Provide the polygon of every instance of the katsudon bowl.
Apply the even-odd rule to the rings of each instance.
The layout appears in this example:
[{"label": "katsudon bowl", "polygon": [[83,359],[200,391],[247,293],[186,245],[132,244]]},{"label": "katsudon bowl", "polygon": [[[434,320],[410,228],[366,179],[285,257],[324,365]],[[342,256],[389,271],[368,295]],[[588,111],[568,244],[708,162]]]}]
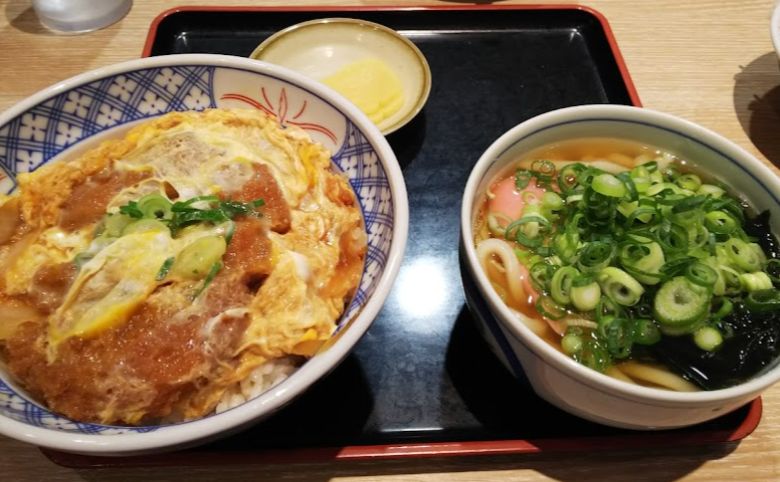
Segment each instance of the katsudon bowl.
[{"label": "katsudon bowl", "polygon": [[18,176],[52,163],[65,162],[108,139],[120,138],[138,123],[175,111],[200,111],[213,108],[258,110],[276,118],[282,129],[305,133],[331,153],[335,171],[343,172],[356,195],[368,243],[361,277],[329,340],[284,379],[253,398],[198,419],[168,424],[131,426],[105,425],[69,419],[52,411],[25,390],[9,373],[6,365],[0,366],[0,433],[25,442],[67,452],[97,455],[128,455],[181,448],[233,433],[272,415],[336,367],[345,358],[371,324],[380,309],[397,274],[407,238],[408,208],[404,179],[394,154],[379,130],[356,107],[329,88],[287,69],[253,60],[229,56],[192,54],[146,58],[101,68],[58,83],[22,101],[0,115],[0,194],[16,191]]},{"label": "katsudon bowl", "polygon": [[[722,347],[698,348],[692,341],[694,329],[667,330],[664,346],[657,340],[642,339],[636,332],[630,332],[635,346],[658,344],[652,362],[663,377],[674,376],[676,391],[651,382],[636,371],[606,374],[613,366],[600,365],[603,352],[590,341],[616,318],[633,315],[626,309],[613,311],[618,314],[601,318],[594,308],[574,308],[563,299],[566,313],[551,310],[545,320],[538,312],[553,305],[534,305],[529,296],[536,288],[520,287],[527,305],[510,304],[507,300],[520,299],[499,283],[501,279],[529,280],[512,261],[525,255],[526,250],[490,252],[497,246],[503,249],[504,240],[496,237],[481,238],[479,254],[476,235],[484,230],[484,209],[492,210],[507,192],[501,186],[521,187],[519,182],[508,175],[522,173],[520,160],[545,159],[561,173],[567,172],[563,167],[571,160],[620,173],[636,162],[663,164],[655,159],[685,160],[683,167],[700,174],[702,182],[722,183],[723,190],[751,206],[754,213],[771,212],[761,236],[780,233],[780,182],[776,174],[756,158],[726,138],[686,120],[648,109],[615,105],[588,105],[566,108],[539,115],[512,128],[496,140],[477,161],[465,187],[461,216],[462,274],[467,301],[487,342],[506,367],[543,399],[565,411],[598,423],[628,429],[653,430],[683,427],[711,420],[749,403],[780,379],[780,365],[775,351],[764,357],[751,373],[727,378],[727,382],[699,391],[688,380],[703,376],[713,380],[721,373],[696,371],[703,366],[698,360],[716,360],[719,352],[737,354],[717,367],[729,371],[762,350],[760,343],[742,343],[736,352],[728,348],[731,341],[757,339],[725,334]],[[660,313],[678,307],[677,293],[674,299],[656,297],[653,309],[644,313],[665,330]],[[506,277],[490,277],[484,268],[492,255],[505,266]],[[619,237],[617,220],[610,231],[609,243],[629,242]],[[776,347],[776,336],[770,334],[765,347]],[[628,302],[623,299],[624,305],[641,306],[642,300]],[[584,237],[594,232],[583,231],[582,244],[593,239]],[[667,370],[673,363],[681,372],[675,374]],[[633,368],[649,359],[636,357]],[[575,204],[576,195],[560,194]],[[588,274],[586,261],[576,265]],[[552,283],[551,296],[561,297]],[[620,361],[626,354],[617,353],[612,360]],[[564,177],[564,186],[578,178]],[[597,270],[601,287],[607,281]],[[598,291],[597,302],[604,299],[604,291]],[[663,356],[671,353],[678,357],[671,361]],[[496,184],[498,180],[511,180],[511,184]],[[695,361],[686,367],[680,360]],[[623,161],[618,169],[608,166]],[[651,287],[644,288],[648,294],[654,293]],[[564,334],[574,343],[567,345]],[[551,168],[548,174],[559,179]],[[621,271],[613,265],[605,269]],[[680,301],[687,296],[680,290]],[[547,263],[561,263],[548,258]],[[555,325],[557,319],[566,325]],[[631,265],[621,264],[628,271]]]}]

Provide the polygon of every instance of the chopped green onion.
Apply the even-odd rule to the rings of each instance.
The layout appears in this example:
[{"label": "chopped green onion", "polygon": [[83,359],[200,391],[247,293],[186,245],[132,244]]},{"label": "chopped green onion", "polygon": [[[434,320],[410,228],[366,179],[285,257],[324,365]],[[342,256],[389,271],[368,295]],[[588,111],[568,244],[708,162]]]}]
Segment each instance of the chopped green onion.
[{"label": "chopped green onion", "polygon": [[751,245],[740,239],[731,237],[724,244],[725,250],[727,255],[734,266],[745,271],[751,272],[760,270],[762,267],[762,262],[761,257]]},{"label": "chopped green onion", "polygon": [[681,176],[681,174],[677,168],[673,165],[669,164],[664,167],[663,172],[663,176],[675,182],[677,178]]},{"label": "chopped green onion", "polygon": [[733,232],[738,228],[737,221],[725,211],[715,210],[717,211],[710,211],[704,215],[704,219],[705,227],[710,231],[719,234],[727,235]]},{"label": "chopped green onion", "polygon": [[565,353],[570,356],[580,352],[582,349],[584,344],[582,338],[579,334],[568,332],[562,337],[561,342],[561,347],[564,352]]},{"label": "chopped green onion", "polygon": [[566,263],[571,263],[576,255],[579,244],[579,233],[575,231],[568,231],[556,235],[553,239],[552,247],[555,254],[561,258]]},{"label": "chopped green onion", "polygon": [[524,190],[529,184],[532,178],[532,174],[529,170],[520,169],[515,172],[515,185],[518,190]]},{"label": "chopped green onion", "polygon": [[555,302],[563,305],[567,305],[571,303],[571,293],[573,280],[580,275],[579,271],[575,268],[571,266],[566,266],[555,271],[550,284],[550,293]]},{"label": "chopped green onion", "polygon": [[655,185],[664,182],[664,178],[660,170],[656,170],[650,172],[649,178],[651,182],[651,185]]},{"label": "chopped green onion", "polygon": [[[169,200],[160,194],[154,193],[143,197],[138,201],[132,201],[118,209],[121,215],[142,221],[164,222],[174,237],[181,229],[196,223],[206,222],[217,224],[233,220],[236,216],[259,216],[257,209],[264,205],[264,200],[258,199],[248,202],[241,202],[228,200],[222,201],[216,195],[198,196],[171,204]],[[203,209],[194,206],[197,204],[206,205]],[[141,227],[154,226],[151,224],[142,224]],[[107,223],[114,216],[109,216],[105,222]],[[114,222],[120,223],[121,218]]]},{"label": "chopped green onion", "polygon": [[177,212],[185,212],[194,209],[199,209],[193,207],[194,204],[199,203],[205,203],[211,205],[219,203],[219,197],[212,195],[202,195],[193,197],[185,201],[178,201],[172,205],[172,211]]},{"label": "chopped green onion", "polygon": [[684,174],[679,176],[675,181],[678,186],[684,189],[692,191],[696,191],[702,186],[702,182],[700,177],[694,174]]},{"label": "chopped green onion", "polygon": [[125,228],[131,223],[134,222],[134,218],[125,214],[117,213],[115,214],[110,214],[104,218],[103,224],[104,228],[102,234],[109,237],[120,237]]},{"label": "chopped green onion", "polygon": [[690,241],[689,250],[689,254],[693,254],[695,249],[705,246],[712,238],[708,230],[699,222],[690,226],[688,232],[688,237]]},{"label": "chopped green onion", "polygon": [[682,226],[681,225],[669,222],[665,222],[660,225],[656,234],[656,239],[665,252],[674,253],[683,252],[687,249],[689,242],[687,229]]},{"label": "chopped green onion", "polygon": [[165,197],[158,193],[151,193],[138,200],[137,207],[143,214],[143,218],[156,219],[164,219],[168,220],[173,217],[172,206],[171,202]]},{"label": "chopped green onion", "polygon": [[653,173],[658,172],[658,165],[657,161],[653,160],[654,161],[649,161],[639,166],[640,167],[644,169],[649,173]]},{"label": "chopped green onion", "polygon": [[662,332],[671,335],[677,335],[694,331],[709,309],[710,301],[709,292],[704,288],[693,283],[684,277],[675,277],[662,285],[655,296],[653,305],[655,318],[659,323]]},{"label": "chopped green onion", "polygon": [[72,262],[76,267],[76,268],[80,269],[95,256],[93,253],[85,252],[81,252],[76,254]]},{"label": "chopped green onion", "polygon": [[544,261],[540,261],[533,264],[529,270],[529,274],[534,287],[538,290],[544,292],[548,290],[548,287],[554,275],[555,269],[552,265]]},{"label": "chopped green onion", "polygon": [[220,261],[226,250],[227,244],[224,237],[220,236],[205,236],[195,240],[184,248],[179,254],[172,268],[172,273],[183,278],[195,280],[203,278],[207,274],[214,264]]},{"label": "chopped green onion", "polygon": [[725,211],[737,220],[741,224],[744,220],[744,215],[742,206],[739,201],[734,198],[728,197],[723,197],[721,198],[713,198],[708,201],[707,206],[708,211],[720,210]]},{"label": "chopped green onion", "polygon": [[635,188],[638,194],[645,194],[649,188],[652,184],[649,177],[631,177]]},{"label": "chopped green onion", "polygon": [[608,353],[618,359],[626,358],[630,355],[633,342],[633,334],[629,320],[625,318],[615,317],[606,317],[599,321],[598,331],[602,338],[606,340]]},{"label": "chopped green onion", "polygon": [[570,291],[571,304],[578,310],[582,312],[587,312],[596,309],[602,295],[601,289],[598,283],[594,281],[582,286],[578,286],[575,281]]},{"label": "chopped green onion", "polygon": [[138,208],[138,203],[135,201],[130,201],[128,204],[124,205],[119,208],[119,213],[136,219],[140,219],[144,217],[144,213]]},{"label": "chopped green onion", "polygon": [[771,280],[767,274],[762,271],[751,273],[744,273],[739,275],[741,285],[745,291],[751,292],[772,289],[773,285]]},{"label": "chopped green onion", "polygon": [[644,224],[648,224],[653,222],[658,212],[654,202],[647,202],[643,199],[640,199],[636,208],[631,211],[626,217],[626,226],[630,227],[634,225],[636,221],[638,221]]},{"label": "chopped green onion", "polygon": [[556,193],[551,191],[546,191],[542,196],[542,209],[551,212],[558,211],[564,207],[564,202],[562,198]]},{"label": "chopped green onion", "polygon": [[[610,173],[591,164],[571,163],[556,170],[551,161],[535,160],[529,169],[516,172],[516,185],[534,182],[547,192],[523,194],[525,205],[521,218],[513,221],[488,215],[487,222],[491,234],[514,242],[520,261],[530,268],[531,282],[541,294],[536,303],[539,315],[557,321],[576,314],[598,326],[569,327],[562,340],[562,351],[581,363],[602,371],[614,360],[632,356],[632,351],[658,343],[663,336],[691,335],[702,349],[712,350],[735,333],[731,318],[737,308],[757,312],[780,309],[780,259],[767,259],[749,224],[745,224],[745,206],[742,200],[728,195],[722,186],[703,182],[700,176],[683,171],[684,164],[669,163],[666,156],[618,173]],[[217,209],[216,200],[207,207]],[[550,186],[557,181],[555,193]]]},{"label": "chopped green onion", "polygon": [[734,294],[739,292],[742,288],[742,283],[739,277],[740,273],[733,269],[728,266],[720,265],[719,267],[719,271],[724,281],[724,292],[719,294],[729,293]]},{"label": "chopped green onion", "polygon": [[577,265],[579,269],[586,273],[595,273],[600,271],[609,265],[613,260],[615,253],[615,244],[607,241],[594,241],[585,244],[581,248]]},{"label": "chopped green onion", "polygon": [[653,185],[647,190],[646,195],[655,197],[656,196],[675,194],[679,194],[681,190],[677,185],[669,182],[663,182]]},{"label": "chopped green onion", "polygon": [[706,201],[708,197],[701,195],[693,195],[695,196],[690,196],[683,199],[679,202],[674,205],[671,211],[676,214],[690,211],[695,210],[703,205]]},{"label": "chopped green onion", "polygon": [[578,177],[581,172],[585,170],[585,166],[580,163],[573,163],[565,166],[560,170],[557,179],[559,188],[564,195],[568,195],[576,189],[578,185]]},{"label": "chopped green onion", "polygon": [[643,345],[653,345],[659,342],[661,338],[661,332],[656,323],[652,319],[642,318],[634,320],[633,331],[633,341],[638,344]]},{"label": "chopped green onion", "polygon": [[193,300],[199,297],[202,292],[209,286],[216,276],[222,267],[222,262],[215,262],[211,267],[211,268],[206,276],[202,285],[196,292],[193,296]]},{"label": "chopped green onion", "polygon": [[645,290],[643,286],[625,271],[615,267],[606,267],[598,275],[598,281],[603,293],[608,297],[617,303],[624,306],[631,306],[637,304]]},{"label": "chopped green onion", "polygon": [[685,276],[692,282],[700,286],[707,288],[712,288],[718,280],[718,274],[712,267],[702,262],[692,262],[687,267]]},{"label": "chopped green onion", "polygon": [[696,345],[702,350],[711,352],[719,348],[723,342],[723,336],[717,329],[711,326],[705,326],[700,328],[694,333],[693,338]]},{"label": "chopped green onion", "polygon": [[624,242],[619,248],[619,252],[618,256],[623,269],[625,270],[640,282],[649,285],[654,285],[660,282],[661,278],[661,269],[664,265],[666,261],[663,250],[658,243],[642,237],[639,237],[635,240]]},{"label": "chopped green onion", "polygon": [[744,299],[745,305],[751,310],[757,312],[764,312],[780,310],[780,292],[776,289],[768,289],[766,290],[762,290],[750,292]]},{"label": "chopped green onion", "polygon": [[531,170],[537,181],[537,185],[546,189],[550,189],[550,185],[556,173],[556,168],[554,163],[548,160],[536,160],[531,163]]},{"label": "chopped green onion", "polygon": [[725,194],[725,190],[717,186],[709,184],[702,184],[697,191],[697,195],[698,194],[708,195],[714,198],[719,198]]},{"label": "chopped green onion", "polygon": [[697,258],[690,256],[681,256],[676,258],[670,259],[664,264],[661,270],[665,279],[671,278],[680,275],[684,275],[687,269],[689,264],[697,261]]},{"label": "chopped green onion", "polygon": [[730,314],[733,311],[734,305],[728,298],[724,297],[718,297],[713,300],[712,307],[712,312],[710,316],[711,320],[719,320]]},{"label": "chopped green onion", "polygon": [[609,353],[606,347],[598,340],[590,338],[584,341],[582,348],[571,357],[575,359],[574,360],[590,368],[603,373],[612,361]]},{"label": "chopped green onion", "polygon": [[153,219],[140,219],[129,224],[123,229],[122,236],[137,233],[160,231],[168,231],[168,227],[163,222]]},{"label": "chopped green onion", "polygon": [[227,225],[225,231],[224,236],[226,244],[229,245],[231,241],[234,234],[235,234],[236,224],[234,221],[231,220],[226,222]]},{"label": "chopped green onion", "polygon": [[158,281],[162,281],[168,274],[174,262],[174,258],[173,256],[166,259],[161,266],[155,278]]},{"label": "chopped green onion", "polygon": [[624,185],[626,189],[627,198],[631,201],[637,201],[639,194],[635,183],[628,172],[622,172],[616,176]]},{"label": "chopped green onion", "polygon": [[650,172],[645,165],[638,165],[632,169],[629,173],[634,180],[642,178],[649,178]]},{"label": "chopped green onion", "polygon": [[550,231],[551,225],[548,220],[540,216],[534,215],[529,215],[521,218],[512,222],[506,229],[506,235],[507,239],[512,239],[520,244],[530,248],[536,248],[541,246],[544,236]]},{"label": "chopped green onion", "polygon": [[628,218],[638,207],[638,201],[625,201],[625,200],[618,203],[617,208],[618,212],[626,218]]},{"label": "chopped green onion", "polygon": [[614,175],[607,173],[603,173],[594,177],[592,185],[593,190],[602,195],[615,198],[621,198],[626,195],[627,190],[624,183]]},{"label": "chopped green onion", "polygon": [[552,320],[558,320],[562,318],[566,315],[565,309],[557,304],[555,302],[550,296],[543,295],[538,298],[536,305],[537,311],[545,317]]},{"label": "chopped green onion", "polygon": [[612,316],[616,317],[620,316],[624,316],[624,308],[607,296],[602,296],[597,305],[595,312],[596,322],[601,322],[602,318]]}]

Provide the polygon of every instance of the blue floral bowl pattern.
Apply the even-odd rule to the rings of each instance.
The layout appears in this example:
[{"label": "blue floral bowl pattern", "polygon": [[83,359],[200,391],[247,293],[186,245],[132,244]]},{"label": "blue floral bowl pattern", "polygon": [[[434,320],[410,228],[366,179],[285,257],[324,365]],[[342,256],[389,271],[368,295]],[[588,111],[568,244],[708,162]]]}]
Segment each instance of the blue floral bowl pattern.
[{"label": "blue floral bowl pattern", "polygon": [[[325,353],[317,355],[288,379],[256,399],[226,412],[202,420],[167,426],[121,427],[75,422],[52,413],[35,402],[5,376],[0,380],[0,416],[26,426],[75,435],[115,435],[181,431],[161,436],[149,445],[140,442],[128,448],[122,443],[106,446],[105,441],[72,449],[65,438],[48,444],[48,434],[38,431],[35,443],[73,451],[107,453],[135,452],[184,442],[255,420],[278,408],[338,363],[367,328],[381,305],[396,274],[405,243],[408,219],[406,193],[396,159],[384,138],[366,118],[342,98],[318,84],[283,69],[247,59],[209,55],[179,55],[133,61],[86,74],[61,83],[19,104],[0,116],[0,193],[11,193],[16,187],[16,174],[30,171],[84,146],[88,147],[104,136],[117,136],[140,120],[174,111],[214,108],[242,108],[259,109],[278,118],[282,126],[296,126],[304,130],[333,153],[333,161],[347,176],[357,195],[364,217],[369,246],[363,276],[358,290],[339,323],[338,331],[352,332],[339,334],[339,340]],[[230,418],[221,429],[208,420]],[[254,403],[259,407],[241,415],[234,414]],[[198,428],[199,437],[186,425],[212,425]],[[1,433],[18,437],[18,432],[0,429]]]}]

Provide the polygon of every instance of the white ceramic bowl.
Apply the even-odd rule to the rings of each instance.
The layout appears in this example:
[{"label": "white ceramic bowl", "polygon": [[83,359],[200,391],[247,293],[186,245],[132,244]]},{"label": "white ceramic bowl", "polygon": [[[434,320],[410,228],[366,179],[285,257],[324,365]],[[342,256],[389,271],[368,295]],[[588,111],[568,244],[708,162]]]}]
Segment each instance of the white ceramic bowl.
[{"label": "white ceramic bowl", "polygon": [[[475,213],[489,183],[503,168],[534,148],[563,140],[586,137],[615,137],[647,143],[695,161],[705,170],[714,174],[744,196],[757,209],[780,213],[780,181],[772,171],[742,148],[713,132],[680,118],[647,109],[610,105],[593,105],[565,108],[535,117],[511,129],[492,144],[477,162],[468,180],[463,197],[461,221],[461,247],[464,260],[464,284],[470,308],[476,313],[481,331],[501,360],[520,378],[526,378],[538,395],[561,409],[598,423],[630,429],[660,429],[686,426],[712,419],[748,403],[780,378],[778,360],[753,379],[731,388],[690,393],[674,392],[628,384],[583,366],[555,349],[536,335],[520,320],[512,314],[496,293],[479,265],[474,247],[472,225]],[[772,216],[771,231],[780,234],[780,216]]]},{"label": "white ceramic bowl", "polygon": [[346,173],[357,195],[365,218],[369,248],[359,289],[339,323],[338,339],[326,350],[313,357],[286,380],[260,396],[236,408],[195,421],[165,426],[117,427],[71,421],[45,409],[16,386],[0,366],[0,433],[33,444],[70,452],[106,455],[128,455],[191,445],[241,429],[273,413],[338,365],[369,327],[384,302],[399,268],[406,242],[408,226],[408,203],[403,176],[393,152],[380,131],[352,104],[332,90],[293,71],[254,60],[228,56],[191,54],[147,58],[106,67],[60,82],[0,114],[0,194],[15,189],[14,174],[35,169],[57,158],[64,151],[72,153],[109,136],[119,136],[137,121],[175,110],[198,110],[211,107],[256,108],[276,115],[283,125],[299,125],[330,150],[337,165]]}]

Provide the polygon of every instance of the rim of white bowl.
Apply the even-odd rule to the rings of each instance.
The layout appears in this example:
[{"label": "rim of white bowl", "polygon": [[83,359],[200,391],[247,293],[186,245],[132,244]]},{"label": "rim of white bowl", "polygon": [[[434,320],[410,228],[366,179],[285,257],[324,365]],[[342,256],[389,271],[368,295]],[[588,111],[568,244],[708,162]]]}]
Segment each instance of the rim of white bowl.
[{"label": "rim of white bowl", "polygon": [[487,171],[507,148],[522,138],[554,125],[589,118],[622,121],[637,121],[683,133],[703,144],[715,149],[738,161],[747,170],[764,181],[771,190],[780,194],[780,181],[774,172],[747,151],[717,133],[685,119],[655,110],[631,106],[600,104],[569,107],[548,112],[524,121],[501,136],[487,149],[474,166],[466,185],[461,208],[461,233],[470,273],[475,276],[480,293],[494,309],[493,314],[498,313],[498,321],[537,356],[549,362],[551,366],[594,388],[635,400],[657,402],[677,406],[694,405],[738,398],[760,392],[780,380],[780,365],[775,361],[775,366],[758,376],[733,387],[708,391],[692,392],[676,392],[629,384],[605,375],[578,363],[556,350],[534,333],[508,309],[494,290],[479,264],[473,243],[472,216],[472,209],[479,185]]},{"label": "rim of white bowl", "polygon": [[0,126],[49,98],[76,87],[107,77],[133,70],[181,65],[205,65],[246,70],[262,74],[270,74],[311,92],[332,104],[362,131],[377,152],[387,175],[393,199],[394,219],[392,243],[385,267],[373,294],[352,321],[336,344],[308,361],[285,381],[261,395],[233,409],[186,423],[160,426],[158,430],[142,433],[102,434],[83,434],[38,427],[0,416],[0,434],[43,447],[70,452],[98,455],[126,455],[190,444],[249,425],[259,418],[271,414],[291,401],[332,370],[346,357],[374,320],[386,299],[399,270],[407,241],[409,217],[407,193],[401,168],[392,149],[377,127],[359,110],[345,98],[333,90],[294,71],[258,60],[218,54],[176,54],[138,59],[102,67],[59,82],[19,102],[0,115]]}]

